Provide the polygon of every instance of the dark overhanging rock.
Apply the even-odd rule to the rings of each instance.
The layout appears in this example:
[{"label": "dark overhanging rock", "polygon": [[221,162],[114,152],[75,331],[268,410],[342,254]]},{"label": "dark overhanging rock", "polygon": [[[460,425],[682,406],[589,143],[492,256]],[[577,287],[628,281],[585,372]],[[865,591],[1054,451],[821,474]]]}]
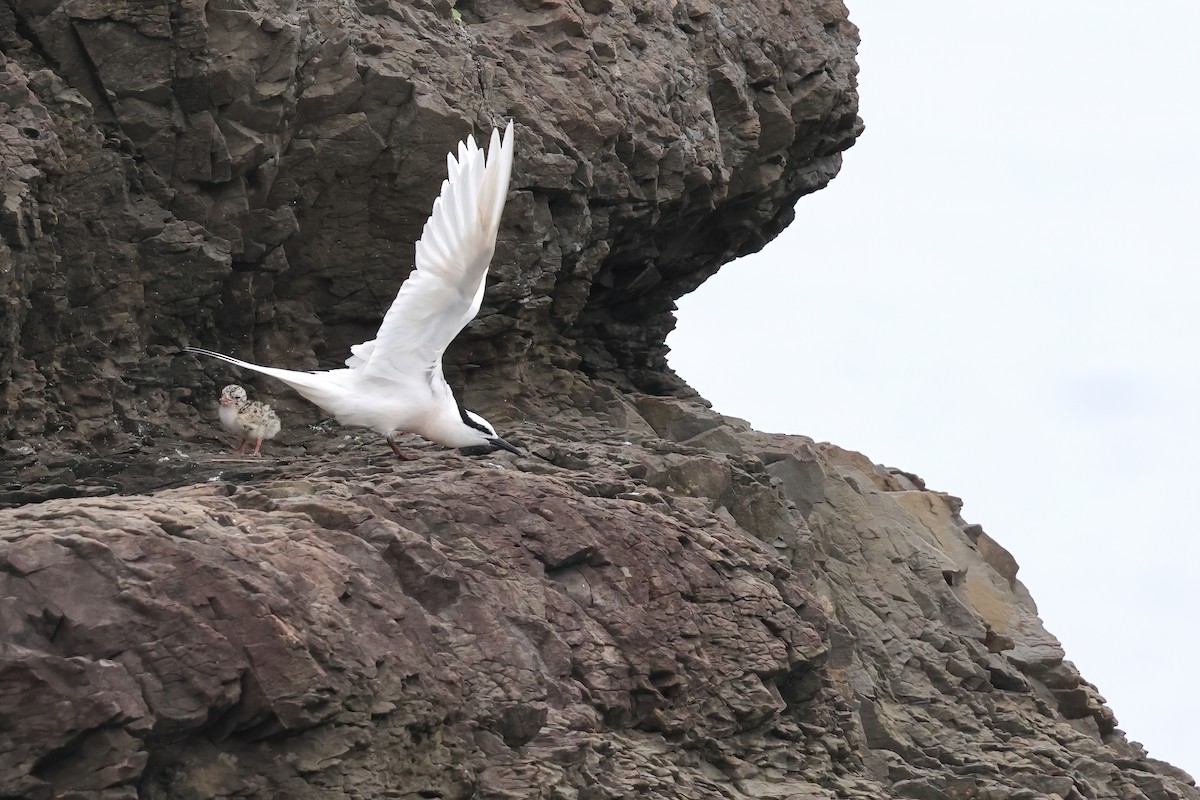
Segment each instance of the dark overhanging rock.
[{"label": "dark overhanging rock", "polygon": [[512,191],[484,309],[449,354],[447,366],[455,383],[470,375],[471,399],[486,408],[519,399],[522,412],[574,404],[595,380],[656,393],[690,393],[664,362],[674,302],[734,257],[759,249],[790,221],[797,198],[828,183],[860,129],[854,81],[857,34],[840,3],[627,5],[550,3],[527,8],[499,2],[459,3],[457,20],[443,3],[182,4],[177,7],[98,1],[81,4],[11,3],[4,49],[7,201],[3,262],[10,277],[0,369],[6,377],[0,435],[38,443],[73,442],[108,452],[129,446],[142,432],[179,428],[217,383],[177,348],[196,343],[291,367],[335,366],[353,343],[370,337],[412,263],[413,246],[443,176],[445,151],[462,136],[514,117],[519,139]]}]

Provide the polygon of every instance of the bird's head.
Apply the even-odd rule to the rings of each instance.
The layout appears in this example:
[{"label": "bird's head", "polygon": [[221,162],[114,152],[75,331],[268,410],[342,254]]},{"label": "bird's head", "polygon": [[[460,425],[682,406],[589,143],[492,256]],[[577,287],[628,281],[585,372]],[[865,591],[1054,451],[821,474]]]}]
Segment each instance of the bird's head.
[{"label": "bird's head", "polygon": [[522,451],[498,435],[494,427],[483,417],[460,406],[462,443],[453,446],[460,447],[488,446],[501,448],[518,455],[525,455]]},{"label": "bird's head", "polygon": [[238,406],[247,400],[247,392],[240,385],[227,385],[222,391],[220,403],[226,406]]}]

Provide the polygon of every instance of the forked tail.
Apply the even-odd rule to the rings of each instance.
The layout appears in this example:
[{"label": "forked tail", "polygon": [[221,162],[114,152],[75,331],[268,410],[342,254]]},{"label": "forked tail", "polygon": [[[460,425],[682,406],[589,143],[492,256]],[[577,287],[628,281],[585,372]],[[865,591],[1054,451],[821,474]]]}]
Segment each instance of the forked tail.
[{"label": "forked tail", "polygon": [[337,415],[338,400],[345,396],[347,389],[343,386],[342,375],[350,370],[318,371],[298,371],[259,365],[248,362],[214,351],[188,346],[185,351],[218,359],[242,368],[258,372],[283,382],[307,399],[331,414]]}]

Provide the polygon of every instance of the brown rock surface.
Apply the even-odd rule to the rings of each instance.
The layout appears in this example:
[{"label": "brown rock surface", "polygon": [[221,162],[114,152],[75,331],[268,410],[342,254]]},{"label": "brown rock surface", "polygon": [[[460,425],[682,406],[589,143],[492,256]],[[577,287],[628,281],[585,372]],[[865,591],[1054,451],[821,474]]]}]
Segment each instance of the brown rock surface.
[{"label": "brown rock surface", "polygon": [[[0,6],[0,499],[0,743],[0,798],[783,798],[1184,799],[1200,797],[1191,779],[1128,742],[1095,688],[1082,679],[1042,624],[1007,551],[959,515],[959,501],[832,445],[761,433],[705,409],[663,362],[672,302],[735,256],[758,248],[790,220],[794,200],[831,180],[859,129],[854,81],[856,33],[839,1],[630,3],[614,0],[499,2],[11,0]],[[285,420],[270,459],[232,459],[215,434],[215,397],[228,372],[177,353],[194,343],[291,366],[337,364],[349,343],[368,338],[406,272],[452,141],[512,116],[521,144],[486,307],[450,356],[455,383],[469,377],[467,399],[536,456],[463,456],[415,443],[423,459],[399,465],[374,436],[338,428],[275,386],[261,385]]]},{"label": "brown rock surface", "polygon": [[[1128,742],[1095,689],[1064,658],[998,546],[960,518],[958,501],[834,446],[748,430],[743,424],[678,401],[636,395],[610,403],[641,429],[600,436],[594,415],[568,415],[521,432],[535,457],[466,457],[429,448],[420,461],[400,464],[372,437],[314,435],[309,456],[237,461],[192,445],[190,485],[143,495],[53,500],[0,512],[0,614],[6,635],[0,654],[0,783],[6,796],[128,798],[320,797],[1001,798],[1199,798],[1189,779]],[[647,419],[664,431],[702,430],[687,443],[659,437]],[[704,436],[730,445],[718,451],[694,443]]]},{"label": "brown rock surface", "polygon": [[350,344],[369,339],[412,263],[414,244],[445,174],[445,153],[462,137],[514,118],[518,142],[513,184],[483,312],[450,354],[452,378],[469,370],[476,402],[574,405],[593,377],[657,392],[687,391],[664,364],[673,301],[736,256],[758,249],[791,220],[796,199],[827,184],[860,129],[854,80],[857,35],[840,0],[791,0],[781,3],[487,2],[436,2],[294,0],[183,2],[13,0],[0,8],[0,180],[3,184],[0,325],[0,439],[19,439],[40,450],[68,441],[108,454],[126,452],[148,435],[177,430],[212,389],[211,366],[177,354],[188,343],[295,367],[340,364]]}]

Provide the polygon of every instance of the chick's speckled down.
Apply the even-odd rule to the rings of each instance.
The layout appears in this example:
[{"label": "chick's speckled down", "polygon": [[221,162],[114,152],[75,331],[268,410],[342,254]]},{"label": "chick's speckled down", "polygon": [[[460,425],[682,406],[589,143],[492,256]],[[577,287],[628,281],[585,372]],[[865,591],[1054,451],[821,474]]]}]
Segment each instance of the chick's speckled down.
[{"label": "chick's speckled down", "polygon": [[254,440],[255,447],[251,455],[258,455],[263,441],[273,439],[281,431],[281,423],[275,411],[266,403],[248,400],[246,391],[239,385],[229,385],[223,389],[220,401],[220,422],[224,429],[239,436],[241,440],[235,452],[242,452],[247,441]]}]

